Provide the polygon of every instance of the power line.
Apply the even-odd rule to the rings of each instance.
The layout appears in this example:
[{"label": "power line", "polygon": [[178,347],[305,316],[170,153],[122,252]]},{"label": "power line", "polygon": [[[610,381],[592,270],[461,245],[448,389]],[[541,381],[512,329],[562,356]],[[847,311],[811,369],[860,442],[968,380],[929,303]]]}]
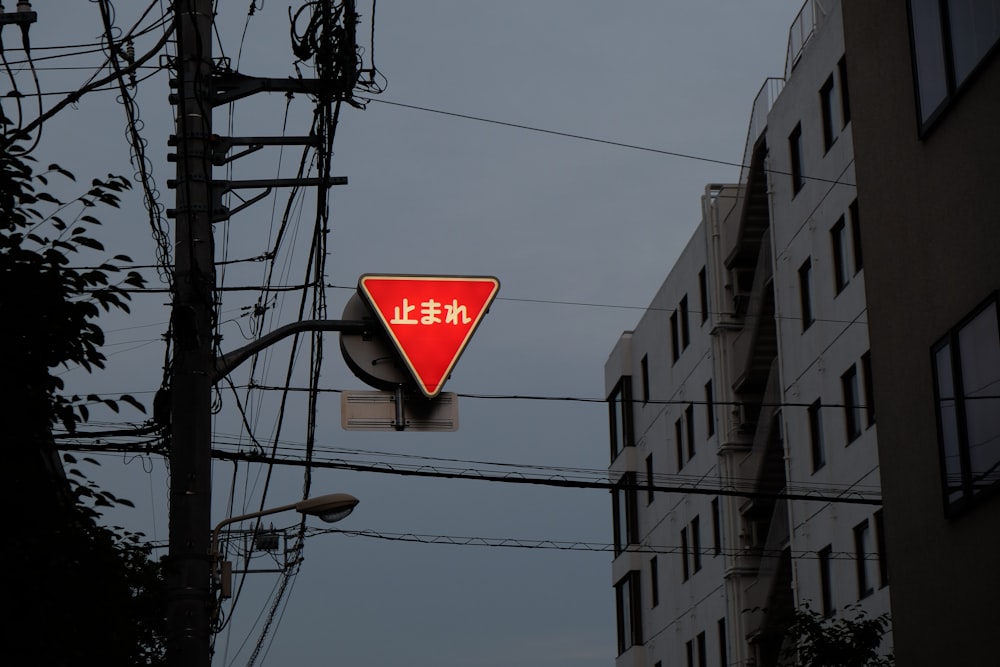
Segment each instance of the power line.
[{"label": "power line", "polygon": [[866,497],[862,494],[831,496],[821,494],[747,491],[730,486],[711,488],[654,484],[625,484],[602,481],[586,481],[505,475],[452,471],[428,470],[426,466],[413,469],[399,469],[386,465],[363,465],[340,461],[305,461],[294,459],[279,459],[258,454],[242,452],[230,452],[213,448],[212,457],[220,460],[239,461],[259,463],[347,470],[364,472],[433,478],[458,479],[583,489],[652,491],[663,493],[677,493],[699,495],[728,496],[770,500],[790,500],[846,504],[881,505],[881,498]]},{"label": "power line", "polygon": [[[461,536],[388,532],[369,530],[349,530],[333,528],[307,528],[306,537],[333,534],[390,541],[457,546],[473,546],[495,548],[550,549],[565,551],[612,552],[616,550],[615,544],[598,542],[540,539],[506,538],[475,536]],[[779,558],[785,556],[786,550],[759,548],[752,549],[703,547],[695,550],[692,546],[672,545],[631,544],[625,549],[620,549],[621,553],[636,553],[666,555],[697,554],[704,557],[719,555],[731,557],[749,556],[764,558]],[[819,559],[819,550],[797,550],[789,552],[793,560]],[[825,552],[825,557],[835,560],[858,560],[857,554],[843,551],[833,552]],[[874,552],[865,554],[864,560],[877,561],[880,554]]]},{"label": "power line", "polygon": [[[680,158],[742,168],[750,167],[741,163],[722,160],[639,145],[603,139],[567,132],[547,129],[516,123],[487,118],[416,105],[397,102],[379,98],[372,98],[366,101],[373,101],[393,106],[496,125],[589,142]],[[797,175],[801,179],[855,187],[855,184],[842,181],[803,175]],[[792,173],[771,169],[765,169],[767,173],[790,176]]]}]

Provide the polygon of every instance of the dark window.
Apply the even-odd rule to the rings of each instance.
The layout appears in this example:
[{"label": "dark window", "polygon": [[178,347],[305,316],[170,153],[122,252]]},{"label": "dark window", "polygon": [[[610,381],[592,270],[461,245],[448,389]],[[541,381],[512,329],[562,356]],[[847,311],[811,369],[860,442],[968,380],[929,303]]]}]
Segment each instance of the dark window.
[{"label": "dark window", "polygon": [[625,446],[633,446],[631,383],[631,376],[623,376],[608,398],[611,445],[611,461],[615,459]]},{"label": "dark window", "polygon": [[835,117],[837,107],[834,92],[834,78],[832,73],[827,79],[819,91],[821,108],[824,146],[824,151],[828,151],[837,139],[839,135],[840,125]]},{"label": "dark window", "polygon": [[933,347],[940,453],[946,504],[953,506],[972,500],[975,496],[995,487],[1000,480],[1000,368],[1000,331],[995,294]]},{"label": "dark window", "polygon": [[845,127],[851,120],[848,80],[847,73],[846,57],[842,57],[838,62],[838,72],[840,89],[842,121]]},{"label": "dark window", "polygon": [[873,594],[873,578],[872,574],[874,553],[872,546],[872,537],[868,520],[864,520],[854,528],[855,555],[857,574],[859,600]]},{"label": "dark window", "polygon": [[878,556],[879,584],[881,588],[889,584],[889,576],[884,524],[883,514],[883,510],[877,510],[874,515],[876,547]]},{"label": "dark window", "polygon": [[712,382],[710,379],[705,386],[706,427],[706,437],[712,437],[715,433],[715,421],[714,398]]},{"label": "dark window", "polygon": [[697,650],[698,656],[698,667],[707,667],[706,636],[704,632],[700,632],[696,637]]},{"label": "dark window", "polygon": [[953,97],[970,75],[992,50],[1000,39],[1000,8],[995,0],[910,0],[909,7],[914,66],[917,83],[917,96],[920,121],[924,129]]},{"label": "dark window", "polygon": [[832,573],[831,569],[832,553],[832,546],[828,545],[818,552],[818,559],[821,590],[821,610],[823,615],[828,617],[833,615],[835,609],[832,596]]},{"label": "dark window", "polygon": [[862,239],[861,240],[860,220],[857,200],[856,199],[849,205],[849,211],[851,222],[851,232],[854,255],[854,268],[856,273],[863,268]]},{"label": "dark window", "polygon": [[650,575],[651,597],[651,606],[656,607],[659,602],[659,594],[658,590],[659,586],[658,579],[658,560],[656,556],[653,556],[650,560]]},{"label": "dark window", "polygon": [[688,404],[685,410],[685,426],[687,442],[687,449],[689,461],[695,454],[695,444],[694,409],[692,404]]},{"label": "dark window", "polygon": [[821,401],[818,399],[808,407],[808,414],[813,472],[815,472],[825,465],[825,449],[823,439],[823,431],[821,407]]},{"label": "dark window", "polygon": [[699,272],[699,291],[701,314],[701,321],[703,325],[708,318],[710,308],[709,301],[706,269],[703,267]]},{"label": "dark window", "polygon": [[614,522],[614,539],[615,555],[620,554],[629,544],[638,544],[639,540],[637,499],[635,486],[636,482],[636,472],[627,472],[620,479],[612,495]]},{"label": "dark window", "polygon": [[802,136],[801,123],[798,123],[789,137],[789,147],[791,166],[791,172],[793,196],[801,190],[805,182],[802,171],[803,163],[801,134]]},{"label": "dark window", "polygon": [[690,640],[685,643],[686,651],[686,655],[687,667],[695,667],[694,646],[693,641]]},{"label": "dark window", "polygon": [[720,618],[717,623],[719,655],[719,667],[729,667],[728,660],[728,652],[727,647],[728,643],[727,638],[726,623],[725,618]]},{"label": "dark window", "polygon": [[848,445],[861,435],[861,432],[859,389],[856,366],[852,365],[841,377],[845,420],[845,432]]},{"label": "dark window", "polygon": [[807,330],[814,321],[811,302],[811,258],[805,261],[798,271],[800,296],[801,316],[803,331]]},{"label": "dark window", "polygon": [[675,437],[677,460],[677,468],[678,472],[683,468],[684,462],[683,427],[682,419],[678,418],[675,422]]},{"label": "dark window", "polygon": [[690,577],[689,554],[688,529],[686,526],[680,531],[682,563],[682,580],[685,581]]},{"label": "dark window", "polygon": [[678,361],[680,354],[678,327],[678,315],[676,310],[670,315],[670,333],[672,356],[673,362]]},{"label": "dark window", "polygon": [[693,565],[692,572],[698,572],[701,568],[701,551],[700,528],[700,517],[696,516],[692,520],[690,526],[691,530],[691,534]]},{"label": "dark window", "polygon": [[835,290],[837,295],[847,286],[849,272],[846,240],[846,231],[845,220],[842,215],[830,230]]},{"label": "dark window", "polygon": [[871,356],[870,352],[865,352],[861,358],[862,376],[865,394],[865,410],[867,417],[867,426],[872,426],[875,422],[875,405],[873,372],[871,362]]},{"label": "dark window", "polygon": [[690,342],[689,322],[688,299],[686,294],[681,300],[679,305],[680,315],[680,321],[681,343],[682,350],[687,348]]},{"label": "dark window", "polygon": [[721,525],[720,504],[718,498],[713,498],[711,502],[712,514],[713,549],[713,554],[718,556],[721,552]]},{"label": "dark window", "polygon": [[641,360],[640,364],[642,387],[642,398],[643,404],[649,403],[650,397],[649,370],[648,365],[648,355],[644,355]]},{"label": "dark window", "polygon": [[646,471],[647,499],[647,504],[652,503],[654,499],[654,482],[653,459],[653,454],[651,453],[647,455],[645,462]]},{"label": "dark window", "polygon": [[633,646],[642,644],[641,602],[638,571],[630,571],[616,585],[616,605],[619,655]]}]

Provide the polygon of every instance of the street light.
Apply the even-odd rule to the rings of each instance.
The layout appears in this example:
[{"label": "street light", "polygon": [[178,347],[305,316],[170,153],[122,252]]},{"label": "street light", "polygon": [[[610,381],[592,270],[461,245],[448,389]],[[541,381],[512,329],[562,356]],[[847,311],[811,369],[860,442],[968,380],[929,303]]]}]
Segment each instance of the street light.
[{"label": "street light", "polygon": [[315,516],[328,523],[337,522],[349,515],[360,501],[356,497],[345,493],[334,493],[306,499],[294,503],[228,518],[219,523],[213,530],[210,554],[214,571],[219,579],[221,598],[231,598],[231,577],[232,567],[230,561],[220,561],[219,538],[221,531],[225,526],[238,522],[291,510],[295,510],[304,515]]}]

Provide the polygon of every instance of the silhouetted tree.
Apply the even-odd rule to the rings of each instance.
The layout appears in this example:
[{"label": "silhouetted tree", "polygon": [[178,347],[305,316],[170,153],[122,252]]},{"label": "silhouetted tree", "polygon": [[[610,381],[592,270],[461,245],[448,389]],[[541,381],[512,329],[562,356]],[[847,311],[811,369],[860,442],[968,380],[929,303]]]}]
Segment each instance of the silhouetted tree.
[{"label": "silhouetted tree", "polygon": [[879,652],[884,636],[891,626],[888,614],[871,617],[855,606],[848,607],[846,611],[858,611],[852,618],[843,617],[827,618],[805,606],[794,612],[793,620],[786,633],[786,647],[783,652],[781,664],[798,667],[891,667],[895,664],[892,655],[885,655]]},{"label": "silhouetted tree", "polygon": [[[94,181],[84,195],[63,203],[45,190],[51,176],[74,180],[72,174],[55,164],[36,174],[30,157],[18,153],[17,145],[5,137],[0,150],[0,377],[6,386],[0,406],[0,439],[4,460],[0,472],[6,535],[2,588],[7,612],[2,628],[4,661],[8,664],[66,665],[163,665],[164,628],[161,571],[138,535],[98,525],[100,507],[128,503],[90,482],[75,466],[66,471],[53,445],[52,428],[58,424],[70,431],[89,417],[88,405],[99,403],[117,412],[121,401],[143,409],[133,397],[65,396],[56,368],[78,365],[89,371],[104,366],[103,333],[95,321],[102,310],[128,310],[126,286],[142,287],[141,275],[123,268],[131,259],[121,254],[90,267],[71,267],[70,258],[104,254],[104,246],[90,234],[100,223],[90,212],[100,205],[119,206],[119,193],[131,187],[126,179],[116,176]],[[72,466],[79,462],[68,454],[65,461]]]}]

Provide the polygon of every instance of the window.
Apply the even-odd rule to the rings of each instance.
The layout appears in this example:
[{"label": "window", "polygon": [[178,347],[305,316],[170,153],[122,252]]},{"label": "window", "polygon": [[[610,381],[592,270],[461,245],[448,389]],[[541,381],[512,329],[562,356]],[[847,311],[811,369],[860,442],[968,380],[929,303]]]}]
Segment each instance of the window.
[{"label": "window", "polygon": [[694,458],[695,453],[695,439],[694,416],[694,409],[692,404],[688,404],[685,410],[685,425],[687,444],[688,459]]},{"label": "window", "polygon": [[1000,40],[1000,15],[996,0],[912,0],[908,3],[915,75],[917,86],[918,118],[924,130],[954,96],[978,65]]},{"label": "window", "polygon": [[721,552],[721,519],[719,498],[713,498],[711,502],[712,518],[713,548],[713,554],[718,556]]},{"label": "window", "polygon": [[658,561],[657,556],[653,556],[650,560],[650,575],[651,597],[651,606],[656,607],[659,602],[659,595],[658,590],[659,586],[658,581]]},{"label": "window", "polygon": [[720,618],[717,623],[719,654],[719,667],[728,667],[727,634],[725,618]]},{"label": "window", "polygon": [[842,56],[838,62],[838,72],[840,87],[842,122],[845,127],[849,123],[851,118],[849,98],[849,92],[846,60],[846,56]]},{"label": "window", "polygon": [[825,465],[825,450],[823,440],[823,433],[821,407],[821,401],[818,399],[808,407],[808,415],[813,472],[815,472]]},{"label": "window", "polygon": [[687,348],[690,342],[689,321],[688,298],[686,294],[681,300],[679,305],[680,315],[681,346],[682,350]]},{"label": "window", "polygon": [[798,123],[789,137],[789,147],[791,166],[791,172],[793,197],[801,190],[805,182],[802,172],[803,160],[801,134],[802,136],[801,123]]},{"label": "window", "polygon": [[855,552],[859,600],[873,594],[873,564],[872,559],[874,555],[872,547],[872,536],[867,518],[854,528]]},{"label": "window", "polygon": [[642,389],[642,400],[643,404],[647,404],[650,399],[649,372],[648,365],[648,355],[644,355],[640,362]]},{"label": "window", "polygon": [[821,611],[823,615],[827,617],[832,616],[835,610],[832,595],[832,575],[831,571],[832,551],[832,545],[828,545],[818,551],[818,558],[821,593]]},{"label": "window", "polygon": [[937,406],[940,453],[946,506],[955,508],[994,488],[1000,480],[1000,397],[1000,336],[996,295],[994,295],[933,346],[935,393]]},{"label": "window", "polygon": [[685,645],[686,649],[686,659],[687,667],[695,667],[694,646],[692,641],[688,640]]},{"label": "window", "polygon": [[700,632],[696,637],[697,652],[698,656],[698,662],[697,660],[698,667],[707,667],[706,636],[704,632]]},{"label": "window", "polygon": [[811,258],[808,258],[798,270],[799,279],[801,318],[803,331],[807,330],[814,321],[811,304]]},{"label": "window", "polygon": [[824,147],[824,151],[828,151],[836,141],[839,135],[840,125],[836,121],[835,116],[837,109],[836,102],[834,96],[834,78],[832,73],[827,79],[819,91],[821,107]]},{"label": "window", "polygon": [[706,419],[706,438],[712,437],[715,433],[715,420],[714,397],[712,382],[710,379],[705,385],[705,397]]},{"label": "window", "polygon": [[635,485],[636,481],[634,472],[627,472],[620,479],[613,492],[614,546],[616,555],[620,554],[628,545],[639,543],[638,517]]},{"label": "window", "polygon": [[883,511],[879,510],[874,513],[876,547],[878,555],[878,560],[879,582],[880,588],[889,584],[889,578],[887,554],[886,550]]},{"label": "window", "polygon": [[863,354],[861,358],[862,376],[865,394],[865,407],[867,426],[872,426],[875,422],[875,409],[874,382],[871,361],[871,356],[870,351]]},{"label": "window", "polygon": [[860,228],[860,222],[857,199],[856,199],[849,205],[849,212],[851,223],[851,232],[854,255],[854,267],[855,273],[859,272],[863,267],[862,242]]},{"label": "window", "polygon": [[631,376],[623,376],[612,392],[608,399],[611,443],[611,458],[613,462],[624,447],[633,445],[632,432]]},{"label": "window", "polygon": [[842,215],[830,231],[834,277],[835,293],[838,294],[847,286],[849,273],[846,241],[846,231],[845,220]]},{"label": "window", "polygon": [[639,589],[639,571],[629,571],[616,585],[616,609],[617,615],[618,649],[620,655],[633,646],[642,644],[640,587]]},{"label": "window", "polygon": [[848,445],[861,435],[861,427],[859,390],[856,366],[852,365],[841,377],[844,407],[846,440]]},{"label": "window", "polygon": [[696,515],[692,520],[690,526],[692,546],[692,556],[693,563],[692,572],[698,572],[701,568],[701,552],[700,529],[700,518]]},{"label": "window", "polygon": [[707,321],[710,309],[707,282],[707,278],[706,269],[703,267],[699,272],[699,291],[701,315],[701,323],[703,324]]},{"label": "window", "polygon": [[678,472],[682,469],[684,464],[683,435],[683,430],[682,419],[678,418],[675,422],[675,439],[677,459],[677,468]]},{"label": "window", "polygon": [[690,577],[689,555],[688,528],[685,526],[680,533],[681,546],[682,564],[682,580],[685,581]]},{"label": "window", "polygon": [[670,317],[670,333],[672,356],[673,362],[677,362],[680,356],[680,352],[678,328],[678,314],[675,310]]},{"label": "window", "polygon": [[654,479],[653,458],[653,454],[651,453],[647,455],[645,462],[646,474],[646,486],[647,504],[652,503],[654,499]]}]

